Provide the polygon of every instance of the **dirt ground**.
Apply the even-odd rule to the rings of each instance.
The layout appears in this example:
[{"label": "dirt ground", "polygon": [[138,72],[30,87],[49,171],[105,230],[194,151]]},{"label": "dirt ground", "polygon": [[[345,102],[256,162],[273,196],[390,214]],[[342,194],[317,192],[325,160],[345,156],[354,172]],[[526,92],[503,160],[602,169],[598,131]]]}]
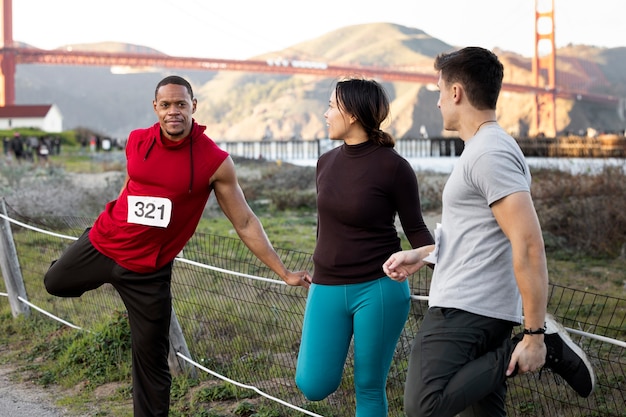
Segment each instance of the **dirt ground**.
[{"label": "dirt ground", "polygon": [[21,371],[17,370],[12,365],[0,365],[0,416],[23,417],[60,417],[69,416],[65,410],[55,405],[55,391],[51,388],[45,388],[30,382],[21,382],[15,377],[17,372],[19,378],[22,378]]}]

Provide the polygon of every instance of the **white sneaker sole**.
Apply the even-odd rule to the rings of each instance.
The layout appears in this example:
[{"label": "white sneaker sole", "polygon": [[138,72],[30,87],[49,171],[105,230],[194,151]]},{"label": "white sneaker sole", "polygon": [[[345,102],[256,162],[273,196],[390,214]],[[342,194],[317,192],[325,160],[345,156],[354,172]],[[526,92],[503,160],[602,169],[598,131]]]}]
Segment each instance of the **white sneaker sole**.
[{"label": "white sneaker sole", "polygon": [[583,351],[569,336],[568,332],[562,325],[558,323],[552,315],[548,314],[546,316],[546,334],[553,334],[558,333],[567,346],[576,353],[576,355],[582,359],[590,374],[591,378],[592,385],[591,392],[593,392],[595,388],[595,374],[586,354]]}]

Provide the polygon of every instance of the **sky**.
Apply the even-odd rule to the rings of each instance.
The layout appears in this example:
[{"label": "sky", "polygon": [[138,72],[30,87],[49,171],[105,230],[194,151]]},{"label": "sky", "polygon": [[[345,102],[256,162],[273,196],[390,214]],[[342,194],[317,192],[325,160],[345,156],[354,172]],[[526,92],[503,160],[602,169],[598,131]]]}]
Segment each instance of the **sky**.
[{"label": "sky", "polygon": [[[535,0],[317,0],[313,1],[289,0],[13,0],[13,39],[44,49],[51,49],[70,44],[115,41],[151,47],[169,55],[191,57],[231,59],[248,59],[261,54],[281,50],[301,42],[316,38],[336,29],[357,24],[380,22],[394,23],[418,29],[453,46],[480,46],[490,49],[497,47],[531,57],[534,53]],[[626,47],[626,0],[554,0],[555,39],[557,48],[573,43],[607,47]],[[538,0],[541,7],[551,8],[551,0]]]}]

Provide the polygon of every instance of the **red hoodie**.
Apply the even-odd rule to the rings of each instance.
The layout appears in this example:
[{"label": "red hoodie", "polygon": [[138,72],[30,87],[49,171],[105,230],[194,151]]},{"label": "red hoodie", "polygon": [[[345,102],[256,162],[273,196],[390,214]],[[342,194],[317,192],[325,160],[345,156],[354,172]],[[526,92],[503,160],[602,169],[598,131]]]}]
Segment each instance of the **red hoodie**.
[{"label": "red hoodie", "polygon": [[177,143],[161,137],[159,122],[149,128],[134,130],[129,136],[126,147],[128,183],[116,201],[109,202],[96,220],[89,234],[91,242],[98,251],[111,258],[123,267],[138,273],[147,273],[156,271],[174,259],[194,233],[212,189],[210,179],[228,155],[203,133],[207,127],[199,125],[194,121],[190,135]]}]

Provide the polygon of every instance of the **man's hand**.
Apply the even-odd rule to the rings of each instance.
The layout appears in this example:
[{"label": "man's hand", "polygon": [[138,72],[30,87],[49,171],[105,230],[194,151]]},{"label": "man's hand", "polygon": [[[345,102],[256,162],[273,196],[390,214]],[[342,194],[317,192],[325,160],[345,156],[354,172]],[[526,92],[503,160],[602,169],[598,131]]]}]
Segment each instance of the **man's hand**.
[{"label": "man's hand", "polygon": [[534,372],[540,369],[544,365],[547,352],[543,335],[525,335],[521,341],[516,346],[512,354],[510,362],[505,375],[509,376],[513,373],[517,365],[519,375],[529,372]]}]

